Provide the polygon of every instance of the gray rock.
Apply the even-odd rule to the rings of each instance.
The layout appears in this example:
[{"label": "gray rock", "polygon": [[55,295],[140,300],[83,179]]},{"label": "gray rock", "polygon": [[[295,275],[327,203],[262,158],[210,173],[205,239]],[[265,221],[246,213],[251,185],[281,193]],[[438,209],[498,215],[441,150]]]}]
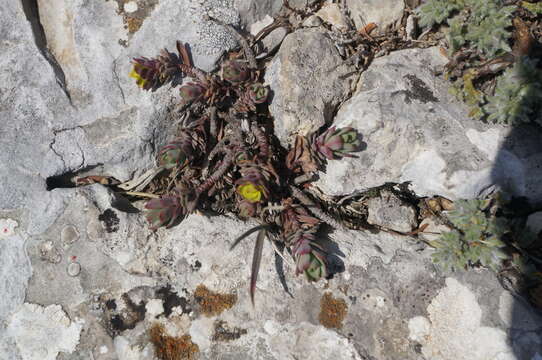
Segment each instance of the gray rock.
[{"label": "gray rock", "polygon": [[302,24],[305,27],[316,27],[320,26],[323,22],[321,18],[315,15],[311,15],[304,20]]},{"label": "gray rock", "polygon": [[[508,355],[511,349],[529,358],[540,352],[539,319],[531,315],[529,308],[519,309],[489,271],[444,274],[429,261],[430,250],[421,251],[416,240],[391,234],[335,230],[319,241],[330,252],[329,267],[335,274],[331,280],[309,284],[302,276],[296,277],[290,257],[283,262],[284,278],[273,248],[265,243],[254,308],[248,294],[253,235],[229,252],[232,239],[255,225],[225,216],[206,217],[195,213],[170,230],[149,231],[141,213],[120,211],[121,198],[101,185],[64,189],[72,172],[114,175],[120,181],[132,179],[154,165],[154,150],[166,140],[173,126],[165,108],[178,99],[166,87],[154,93],[142,93],[127,76],[130,56],[153,56],[163,45],[172,49],[177,36],[193,45],[195,63],[209,70],[223,49],[234,43],[226,32],[202,18],[207,13],[234,23],[241,21],[229,0],[187,2],[170,0],[137,2],[137,8],[124,2],[38,1],[47,44],[41,43],[38,22],[28,22],[20,2],[0,2],[2,43],[0,105],[3,122],[0,139],[0,205],[0,357],[17,360],[39,359],[80,360],[151,359],[155,356],[148,332],[153,323],[162,323],[173,337],[189,334],[200,349],[202,359],[285,359],[294,354],[299,358],[337,359],[418,359],[421,355],[452,351],[457,359],[475,352],[483,358],[494,358],[495,351]],[[289,35],[273,63],[275,94],[274,113],[284,141],[308,124],[311,131],[327,121],[351,86],[341,77],[349,72],[326,35],[313,29]],[[192,294],[200,283],[214,291],[237,294],[238,301],[232,308],[210,319],[198,314]],[[341,329],[325,329],[319,324],[320,301],[325,291],[344,301],[348,308]],[[481,154],[494,154],[499,143],[492,136],[497,129],[481,128],[452,137],[473,141]],[[390,59],[396,68],[408,67],[433,87],[434,77],[419,70],[428,51]],[[518,133],[523,142],[514,144],[512,153],[535,169],[538,160],[530,151],[540,140]],[[248,332],[229,342],[212,341],[216,319]],[[412,104],[421,108],[410,112],[420,115],[428,111],[422,100],[430,97],[404,86],[394,98],[410,98],[410,103],[392,111],[402,111]],[[399,151],[383,140],[375,142],[382,154],[375,160],[396,159]],[[393,130],[428,126],[408,119],[413,125],[396,121],[378,139],[393,137]],[[451,101],[433,109],[448,120],[460,112]],[[374,73],[363,81],[377,95],[379,77],[402,78],[384,73],[377,77]],[[141,22],[136,28],[124,29],[127,17],[142,15]],[[533,176],[526,176],[523,188],[532,193],[538,191]],[[436,147],[442,157],[451,162],[453,151]],[[479,334],[480,344],[472,344],[467,334]],[[452,341],[457,334],[467,344],[468,348]],[[355,189],[365,186],[367,178],[360,177]],[[377,130],[364,132],[368,143]],[[390,180],[384,171],[375,181]],[[387,70],[377,60],[374,71]],[[452,142],[455,152],[466,143]],[[344,177],[344,184],[352,182],[353,177]],[[375,101],[390,95],[384,91]],[[507,344],[502,334],[511,333]],[[356,169],[356,162],[345,163]],[[330,183],[341,188],[341,181]]]},{"label": "gray rock", "polygon": [[[274,51],[280,46],[288,31],[285,27],[279,27],[273,30],[258,43],[259,54],[255,57],[258,59],[264,58]],[[255,23],[250,27],[250,31],[253,36],[255,36],[263,29],[267,26],[273,23],[273,19],[267,15],[264,19]]]},{"label": "gray rock", "polygon": [[304,29],[288,35],[285,39],[278,53],[267,70],[265,79],[273,92],[270,110],[275,119],[275,133],[281,142],[286,147],[296,134],[307,135],[329,122],[335,109],[348,93],[350,89],[350,79],[346,76],[352,69],[346,66],[334,46],[333,42],[326,34],[315,29]]},{"label": "gray rock", "polygon": [[370,23],[376,23],[378,27],[374,31],[375,34],[381,34],[385,32],[386,28],[392,26],[401,19],[404,7],[404,2],[395,0],[369,0],[365,1],[351,0],[346,0],[346,4],[350,12],[350,15],[357,29],[359,30]]},{"label": "gray rock", "polygon": [[495,125],[488,125],[467,116],[467,109],[448,94],[449,84],[443,80],[436,78],[433,72],[447,61],[436,48],[399,51],[375,60],[369,69],[362,74],[357,92],[341,106],[334,121],[337,126],[352,126],[360,131],[367,148],[359,154],[359,158],[330,161],[318,184],[326,192],[332,194],[350,193],[360,188],[368,188],[388,182],[411,181],[413,190],[418,194],[431,196],[437,194],[453,199],[474,197],[495,183],[503,191],[537,200],[541,198],[542,192],[535,184],[540,173],[541,144],[534,141],[541,136],[539,129],[528,127],[511,130]]},{"label": "gray rock", "polygon": [[401,232],[408,233],[417,227],[417,215],[415,209],[410,205],[405,203],[390,191],[382,191],[378,197],[371,198],[367,203],[368,211],[368,216],[367,220],[369,224],[375,225]]},{"label": "gray rock", "polygon": [[348,30],[348,26],[343,14],[338,4],[329,3],[322,6],[322,8],[315,14],[327,23],[331,25],[336,29],[340,31]]},{"label": "gray rock", "polygon": [[278,15],[282,6],[282,0],[235,0],[235,6],[239,11],[241,22],[245,27],[249,28],[253,24],[264,19],[266,16],[275,17]]},{"label": "gray rock", "polygon": [[28,282],[32,272],[30,263],[25,249],[27,237],[19,223],[13,219],[18,214],[0,211],[0,292],[3,296],[0,300],[0,353],[7,358],[16,359],[17,352],[14,347],[14,340],[9,337],[6,333],[7,318],[12,313],[22,304],[25,298],[25,293]]},{"label": "gray rock", "polygon": [[419,226],[420,229],[423,228],[422,232],[418,233],[418,237],[423,240],[428,242],[436,240],[440,238],[442,233],[448,232],[452,229],[445,225],[438,219],[432,217],[428,217],[423,219]]},{"label": "gray rock", "polygon": [[542,230],[542,212],[537,212],[530,215],[529,216],[527,220],[526,227],[535,234],[539,234]]},{"label": "gray rock", "polygon": [[302,10],[309,6],[316,4],[319,0],[290,0],[289,3],[292,8],[298,9]]}]

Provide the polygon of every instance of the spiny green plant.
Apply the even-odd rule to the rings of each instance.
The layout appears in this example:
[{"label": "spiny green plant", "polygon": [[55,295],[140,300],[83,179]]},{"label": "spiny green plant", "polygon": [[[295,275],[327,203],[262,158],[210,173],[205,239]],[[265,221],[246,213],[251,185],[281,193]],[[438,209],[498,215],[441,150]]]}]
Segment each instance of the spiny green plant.
[{"label": "spiny green plant", "polygon": [[450,47],[450,52],[453,53],[464,46],[477,49],[486,57],[492,57],[511,50],[508,43],[512,33],[509,29],[512,25],[512,14],[517,6],[504,6],[500,0],[430,0],[417,9],[420,26],[431,26],[447,22],[450,27],[448,34],[448,40]]},{"label": "spiny green plant", "polygon": [[451,17],[454,12],[461,10],[464,6],[464,0],[430,0],[425,3],[417,8],[416,12],[419,18],[419,25],[423,27],[428,27],[432,26],[436,24],[441,24],[449,18]]},{"label": "spiny green plant", "polygon": [[542,126],[542,71],[537,68],[537,61],[524,56],[510,68],[505,71],[503,75],[497,81],[494,95],[487,98],[487,103],[482,108],[483,112],[487,115],[487,120],[492,122],[511,125],[528,122],[535,120]]},{"label": "spiny green plant", "polygon": [[542,13],[542,3],[540,2],[533,2],[533,3],[526,1],[521,1],[520,4],[521,6],[529,11],[533,14],[536,15],[541,15]]},{"label": "spiny green plant", "polygon": [[503,260],[509,257],[504,250],[506,243],[501,239],[507,230],[506,221],[492,214],[489,208],[491,204],[490,200],[470,199],[472,200],[460,200],[455,203],[456,209],[450,212],[448,216],[455,229],[442,235],[440,239],[430,242],[437,250],[433,255],[433,260],[445,268],[460,269],[466,269],[472,266],[481,265],[497,271]]},{"label": "spiny green plant", "polygon": [[157,166],[168,174],[169,182],[162,191],[160,198],[152,199],[146,203],[146,217],[152,229],[173,226],[195,210],[225,212],[231,212],[243,219],[252,219],[262,224],[242,235],[233,242],[232,250],[241,240],[258,231],[254,252],[249,292],[253,301],[257,276],[260,265],[263,245],[266,238],[274,243],[289,250],[295,262],[296,274],[304,274],[309,281],[316,281],[328,275],[326,252],[316,241],[318,230],[324,222],[335,224],[334,220],[314,206],[309,207],[310,200],[298,186],[302,178],[324,168],[327,161],[349,157],[362,149],[361,135],[354,129],[349,127],[339,129],[333,128],[299,137],[287,153],[281,150],[272,132],[271,118],[267,108],[269,89],[260,82],[262,74],[249,47],[244,48],[246,59],[241,58],[240,53],[233,54],[222,63],[218,72],[209,73],[193,66],[187,45],[177,42],[177,55],[164,50],[155,58],[134,58],[131,75],[141,89],[155,91],[166,84],[179,85],[186,76],[192,79],[179,88],[184,117],[181,128],[172,140],[160,149],[157,156]]}]

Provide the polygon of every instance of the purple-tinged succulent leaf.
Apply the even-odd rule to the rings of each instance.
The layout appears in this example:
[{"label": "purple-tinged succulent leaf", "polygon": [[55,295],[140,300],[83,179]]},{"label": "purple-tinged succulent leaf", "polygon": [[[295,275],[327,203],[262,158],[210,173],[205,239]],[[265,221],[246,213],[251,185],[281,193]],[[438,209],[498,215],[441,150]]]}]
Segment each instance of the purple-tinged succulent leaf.
[{"label": "purple-tinged succulent leaf", "polygon": [[156,229],[162,226],[171,227],[177,219],[185,213],[179,197],[177,196],[165,196],[161,198],[149,200],[145,206],[145,215],[151,229]]},{"label": "purple-tinged succulent leaf", "polygon": [[249,78],[249,70],[244,63],[237,61],[228,61],[223,64],[222,69],[222,78],[227,81],[233,84],[237,84],[241,83],[245,81]]},{"label": "purple-tinged succulent leaf", "polygon": [[255,83],[251,85],[250,85],[248,89],[248,93],[250,97],[250,98],[255,104],[259,104],[264,103],[267,99],[269,91],[267,87],[266,87],[260,83]]},{"label": "purple-tinged succulent leaf", "polygon": [[338,129],[332,127],[316,138],[313,143],[313,149],[324,157],[330,160],[337,159],[344,157],[352,157],[354,156],[350,153],[362,151],[362,145],[361,136],[356,129],[349,127]]},{"label": "purple-tinged succulent leaf", "polygon": [[180,94],[182,98],[185,102],[190,102],[199,100],[202,97],[206,90],[206,88],[202,83],[196,82],[190,82],[180,87]]},{"label": "purple-tinged succulent leaf", "polygon": [[175,141],[166,145],[161,148],[158,154],[158,160],[159,166],[162,166],[167,169],[171,169],[175,167],[184,165],[187,161],[187,156],[180,141]]}]

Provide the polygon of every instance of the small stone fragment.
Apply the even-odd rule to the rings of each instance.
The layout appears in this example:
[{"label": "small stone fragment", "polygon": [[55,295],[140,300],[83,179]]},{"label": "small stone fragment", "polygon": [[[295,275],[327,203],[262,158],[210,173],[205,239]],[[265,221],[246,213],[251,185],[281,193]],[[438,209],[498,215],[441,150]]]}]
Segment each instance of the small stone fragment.
[{"label": "small stone fragment", "polygon": [[98,219],[94,218],[90,219],[87,225],[86,230],[88,238],[88,240],[93,242],[97,241],[101,238],[103,237],[104,229],[103,225],[102,224]]},{"label": "small stone fragment", "polygon": [[322,23],[322,19],[319,17],[315,15],[311,15],[304,20],[302,24],[305,27],[317,27],[321,25]]},{"label": "small stone fragment", "polygon": [[74,277],[78,276],[81,270],[81,266],[78,262],[74,261],[71,261],[67,268],[67,274],[72,277]]},{"label": "small stone fragment", "polygon": [[287,31],[285,27],[280,27],[275,29],[270,33],[262,39],[261,44],[263,48],[261,53],[255,58],[259,59],[268,55],[277,49],[287,35]]},{"label": "small stone fragment", "polygon": [[60,236],[62,244],[66,245],[70,245],[77,241],[79,238],[79,232],[75,226],[71,225],[66,225],[61,231],[61,236]]},{"label": "small stone fragment", "polygon": [[348,26],[344,17],[338,4],[330,3],[331,4],[326,4],[315,14],[319,17],[324,21],[330,24],[339,30],[347,30]]},{"label": "small stone fragment", "polygon": [[542,212],[537,212],[530,215],[529,216],[527,220],[526,227],[536,235],[540,234],[541,231],[542,233]]},{"label": "small stone fragment", "polygon": [[273,23],[273,21],[274,21],[272,17],[268,15],[267,15],[262,19],[254,23],[250,26],[250,31],[251,35],[255,36],[263,29]]},{"label": "small stone fragment", "polygon": [[39,255],[40,253],[40,258],[45,261],[47,261],[51,263],[56,264],[60,262],[62,258],[61,254],[52,241],[48,240],[40,243],[38,247]]},{"label": "small stone fragment", "polygon": [[368,210],[368,217],[367,222],[370,224],[376,225],[393,230],[406,233],[411,231],[417,227],[416,212],[412,205],[408,204],[403,201],[390,191],[385,190],[380,193],[380,196],[372,198],[367,202]]},{"label": "small stone fragment", "polygon": [[343,324],[342,323],[347,313],[347,306],[346,302],[342,299],[334,298],[331,293],[327,292],[323,296],[320,303],[321,308],[319,316],[319,323],[328,328],[333,328],[338,329],[342,328]]},{"label": "small stone fragment", "polygon": [[126,13],[130,13],[134,12],[138,10],[138,6],[136,2],[135,1],[131,1],[124,4],[123,8]]},{"label": "small stone fragment", "polygon": [[412,40],[418,39],[417,38],[417,31],[416,20],[415,16],[411,15],[407,18],[406,24],[406,28],[405,30],[407,35],[407,39]]},{"label": "small stone fragment", "polygon": [[419,229],[424,229],[418,233],[418,237],[423,240],[428,242],[436,240],[440,238],[442,233],[451,231],[451,229],[445,225],[439,223],[434,217],[430,217],[423,219],[419,226]]},{"label": "small stone fragment", "polygon": [[6,237],[10,236],[14,234],[14,230],[18,225],[18,223],[14,220],[7,218],[9,219],[0,219],[0,238],[2,237]]}]

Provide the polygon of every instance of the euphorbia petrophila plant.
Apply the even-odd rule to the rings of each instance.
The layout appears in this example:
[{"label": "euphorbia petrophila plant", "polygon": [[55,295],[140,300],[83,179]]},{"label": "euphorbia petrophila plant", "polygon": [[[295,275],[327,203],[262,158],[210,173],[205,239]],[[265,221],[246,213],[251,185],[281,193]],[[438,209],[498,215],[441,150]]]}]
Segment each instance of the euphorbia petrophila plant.
[{"label": "euphorbia petrophila plant", "polygon": [[161,189],[162,197],[146,202],[146,216],[151,228],[170,227],[195,210],[232,212],[244,219],[248,218],[261,224],[242,235],[233,242],[232,248],[252,233],[258,232],[254,252],[250,285],[251,300],[254,300],[255,287],[265,239],[281,244],[289,250],[295,262],[296,274],[304,274],[309,281],[317,281],[328,276],[325,250],[315,241],[323,218],[318,218],[323,212],[300,200],[300,188],[293,192],[294,177],[302,173],[323,169],[326,161],[340,159],[361,150],[361,137],[355,129],[333,127],[320,134],[315,133],[305,137],[299,137],[287,157],[277,148],[266,104],[269,98],[269,90],[262,82],[262,71],[248,61],[231,55],[221,66],[219,73],[207,73],[193,66],[187,45],[177,42],[178,56],[165,50],[157,58],[137,58],[133,60],[134,67],[131,75],[141,89],[153,91],[166,84],[179,85],[177,80],[188,76],[193,79],[181,86],[179,91],[184,113],[180,128],[172,140],[159,150],[157,164],[168,173],[169,179]]}]

